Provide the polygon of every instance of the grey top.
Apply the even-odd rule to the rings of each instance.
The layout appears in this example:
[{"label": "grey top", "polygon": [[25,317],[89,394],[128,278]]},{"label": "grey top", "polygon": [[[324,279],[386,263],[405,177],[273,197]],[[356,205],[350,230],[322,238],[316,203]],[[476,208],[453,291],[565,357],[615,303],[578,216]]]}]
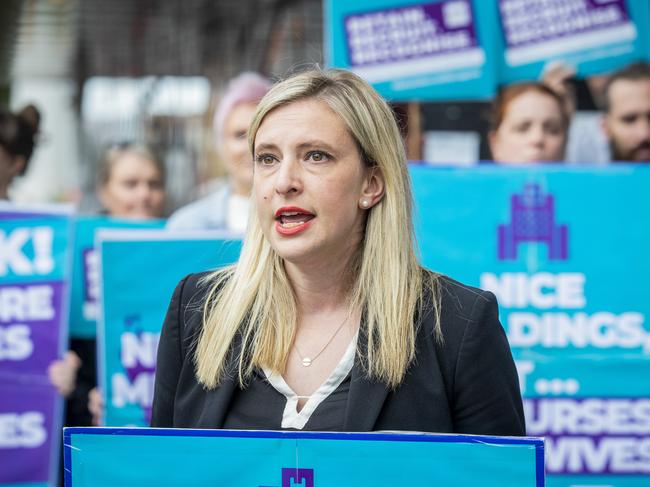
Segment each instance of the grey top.
[{"label": "grey top", "polygon": [[173,230],[227,230],[227,223],[228,201],[230,194],[230,188],[226,180],[223,180],[211,194],[179,209],[173,213],[167,221],[166,228]]}]

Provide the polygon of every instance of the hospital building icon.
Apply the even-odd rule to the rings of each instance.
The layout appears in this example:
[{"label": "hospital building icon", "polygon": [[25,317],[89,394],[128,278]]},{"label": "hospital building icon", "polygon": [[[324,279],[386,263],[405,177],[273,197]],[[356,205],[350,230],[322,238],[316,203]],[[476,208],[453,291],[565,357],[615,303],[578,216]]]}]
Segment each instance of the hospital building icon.
[{"label": "hospital building icon", "polygon": [[497,230],[498,240],[498,260],[516,260],[519,243],[541,243],[546,244],[549,260],[568,260],[568,226],[564,224],[556,224],[555,219],[555,202],[552,194],[544,194],[538,184],[531,183],[525,185],[522,193],[511,195],[510,223],[499,225]]},{"label": "hospital building icon", "polygon": [[[282,482],[281,487],[314,487],[314,470],[306,468],[282,468],[281,473]],[[259,487],[265,487],[264,485]]]}]

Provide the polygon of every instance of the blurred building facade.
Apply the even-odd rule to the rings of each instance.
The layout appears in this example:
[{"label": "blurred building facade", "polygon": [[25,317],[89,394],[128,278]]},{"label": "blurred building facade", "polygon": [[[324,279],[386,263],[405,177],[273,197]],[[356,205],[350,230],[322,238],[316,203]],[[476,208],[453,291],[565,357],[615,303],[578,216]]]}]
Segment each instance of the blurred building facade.
[{"label": "blurred building facade", "polygon": [[[150,143],[164,158],[169,171],[170,209],[194,198],[194,188],[220,172],[212,147],[211,118],[220,91],[231,77],[244,70],[257,71],[272,77],[280,77],[307,64],[322,64],[322,6],[320,0],[51,0],[5,0],[0,8],[3,29],[0,44],[0,97],[15,110],[32,101],[42,112],[41,142],[28,173],[14,189],[15,200],[27,202],[78,199],[81,193],[92,195],[99,153],[108,143],[139,140]],[[92,208],[92,200],[81,204]]]}]

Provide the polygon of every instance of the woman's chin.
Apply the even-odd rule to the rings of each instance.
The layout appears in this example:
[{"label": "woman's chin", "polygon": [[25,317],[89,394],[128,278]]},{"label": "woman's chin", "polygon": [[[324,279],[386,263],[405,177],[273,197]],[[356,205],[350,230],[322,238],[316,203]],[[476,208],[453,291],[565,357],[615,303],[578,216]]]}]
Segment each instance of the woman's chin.
[{"label": "woman's chin", "polygon": [[290,241],[279,241],[272,242],[272,246],[277,255],[286,262],[297,265],[305,264],[311,260],[316,253],[314,247],[305,242],[299,242],[295,240]]}]

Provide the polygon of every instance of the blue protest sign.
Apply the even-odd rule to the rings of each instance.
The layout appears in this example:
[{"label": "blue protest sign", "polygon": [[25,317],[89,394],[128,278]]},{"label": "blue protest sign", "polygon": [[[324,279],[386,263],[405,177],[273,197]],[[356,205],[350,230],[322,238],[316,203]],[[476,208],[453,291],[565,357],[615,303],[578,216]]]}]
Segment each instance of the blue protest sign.
[{"label": "blue protest sign", "polygon": [[497,22],[495,6],[490,2],[471,0],[358,0],[354,2],[327,0],[325,4],[325,48],[326,62],[329,66],[350,69],[371,83],[380,94],[389,100],[440,100],[490,98],[495,92],[495,53],[492,47],[493,25]]},{"label": "blue protest sign", "polygon": [[196,484],[200,485],[257,486],[308,487],[368,485],[383,487],[399,485],[472,485],[508,487],[544,487],[543,441],[536,438],[505,438],[484,436],[380,433],[322,433],[153,429],[66,428],[65,433],[66,486],[95,487],[137,484],[142,487],[154,486],[159,487]]},{"label": "blue protest sign", "polygon": [[69,244],[71,232],[70,207],[22,208],[4,204],[0,208],[0,486],[29,487],[54,485],[58,466],[61,424],[62,400],[48,378],[48,366],[59,357],[67,337],[67,314],[70,261]]},{"label": "blue protest sign", "polygon": [[428,267],[496,293],[500,306],[500,318],[506,330],[517,366],[523,391],[529,435],[547,436],[547,470],[549,486],[596,485],[645,486],[650,468],[650,415],[650,323],[646,320],[650,312],[646,283],[650,268],[646,245],[650,237],[650,226],[643,224],[650,209],[650,167],[618,165],[604,168],[529,165],[512,168],[488,166],[468,170],[415,167],[411,169],[419,218],[417,232],[422,258]]},{"label": "blue protest sign", "polygon": [[213,269],[237,262],[241,245],[239,238],[224,234],[212,233],[188,233],[164,231],[105,230],[99,232],[97,246],[100,252],[102,305],[98,338],[100,387],[104,396],[106,425],[119,426],[131,425],[144,426],[149,424],[153,395],[154,373],[158,340],[169,301],[175,287],[181,279],[190,273]]},{"label": "blue protest sign", "polygon": [[506,83],[519,80],[531,80],[539,78],[545,65],[553,61],[561,61],[576,68],[577,74],[582,77],[611,71],[648,56],[647,38],[650,21],[648,0],[497,0],[500,33],[495,38],[495,48],[499,54],[499,81]]},{"label": "blue protest sign", "polygon": [[95,338],[98,309],[98,299],[99,277],[97,253],[94,246],[95,234],[99,229],[118,228],[161,228],[164,224],[164,220],[128,220],[102,216],[80,216],[75,219],[75,230],[73,260],[73,271],[70,312],[70,336],[74,338]]}]

